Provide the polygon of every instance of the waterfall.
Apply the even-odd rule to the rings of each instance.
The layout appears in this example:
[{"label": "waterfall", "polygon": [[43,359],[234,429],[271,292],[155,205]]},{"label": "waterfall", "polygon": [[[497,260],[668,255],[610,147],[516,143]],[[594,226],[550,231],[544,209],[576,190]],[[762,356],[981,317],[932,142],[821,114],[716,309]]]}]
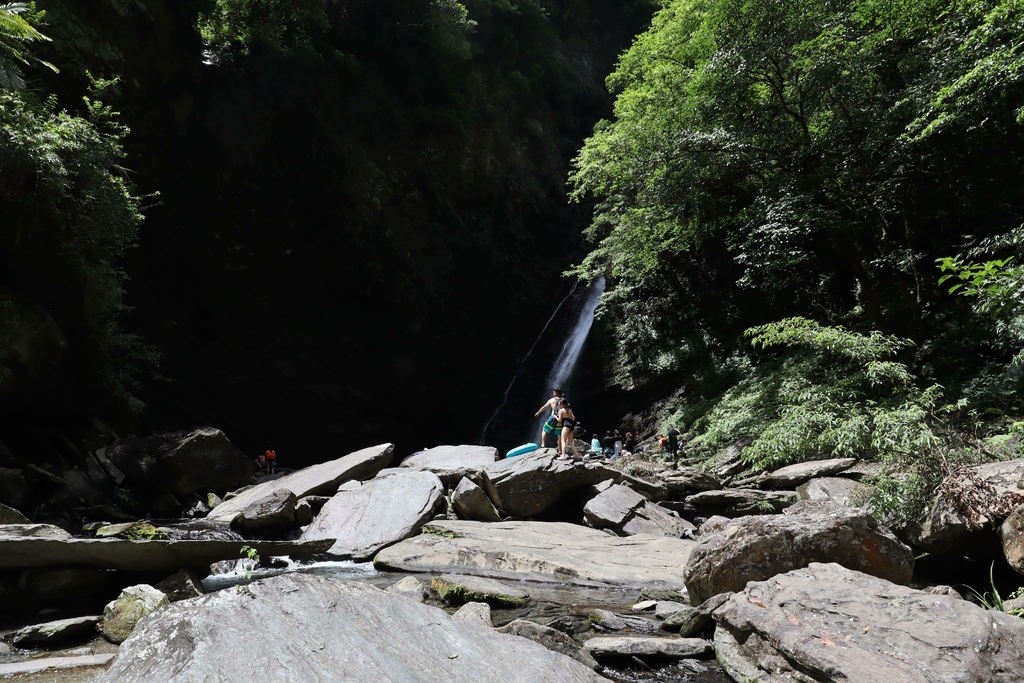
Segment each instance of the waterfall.
[{"label": "waterfall", "polygon": [[[573,377],[586,340],[593,324],[595,313],[606,285],[604,276],[599,276],[588,289],[584,303],[580,309],[578,318],[566,338],[547,376],[547,383],[544,389],[544,397],[540,402],[549,398],[551,389],[560,386],[572,402],[571,390]],[[547,415],[543,415],[531,431],[530,439],[536,438]]]},{"label": "waterfall", "polygon": [[587,292],[587,297],[580,311],[578,319],[564,343],[548,375],[548,392],[553,387],[559,386],[565,388],[570,384],[585,341],[588,336],[593,323],[595,313],[605,288],[605,280],[603,275],[596,279]]},{"label": "waterfall", "polygon": [[551,396],[551,387],[559,386],[571,393],[572,379],[594,319],[594,315],[605,286],[605,278],[599,277],[584,291],[577,280],[569,293],[557,306],[529,350],[518,362],[514,375],[505,390],[499,406],[481,429],[479,443],[483,445],[498,445],[503,449],[538,440],[543,417],[534,427],[533,412]]},{"label": "waterfall", "polygon": [[502,401],[483,427],[478,441],[481,445],[486,443],[490,435],[490,429],[494,421],[502,412],[508,402],[510,392],[527,367],[528,363],[539,343],[568,301],[572,298],[580,283],[578,279],[573,285],[569,292],[557,306],[543,327],[540,333],[528,351],[517,363],[516,370],[509,384],[503,394]]}]

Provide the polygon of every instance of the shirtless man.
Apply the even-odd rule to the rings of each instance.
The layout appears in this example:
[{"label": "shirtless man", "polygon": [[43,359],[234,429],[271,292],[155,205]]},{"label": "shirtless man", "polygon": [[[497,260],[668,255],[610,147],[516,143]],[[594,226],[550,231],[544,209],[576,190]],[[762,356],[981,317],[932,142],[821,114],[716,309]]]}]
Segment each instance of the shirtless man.
[{"label": "shirtless man", "polygon": [[553,396],[535,413],[535,417],[539,417],[544,411],[550,409],[550,415],[543,425],[540,440],[540,447],[545,449],[547,434],[554,434],[556,441],[556,448],[559,442],[561,433],[561,426],[558,422],[557,417],[560,406],[562,395],[561,389],[556,387],[552,391]]}]

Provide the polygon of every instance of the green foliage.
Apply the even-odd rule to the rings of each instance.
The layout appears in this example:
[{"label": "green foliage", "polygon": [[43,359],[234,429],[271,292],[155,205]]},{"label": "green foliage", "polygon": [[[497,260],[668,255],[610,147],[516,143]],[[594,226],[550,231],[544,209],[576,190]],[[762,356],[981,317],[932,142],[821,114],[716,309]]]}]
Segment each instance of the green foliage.
[{"label": "green foliage", "polygon": [[[1000,594],[995,584],[994,573],[994,567],[995,561],[990,566],[989,585],[991,590],[987,590],[982,593],[972,587],[967,587],[972,596],[986,609],[999,611],[1023,618],[1024,618],[1024,610],[1019,609],[1015,610],[1007,610],[1006,602]],[[1024,594],[1024,587],[1014,590],[1009,597],[1010,600],[1020,597]]]},{"label": "green foliage", "polygon": [[95,361],[107,367],[100,374],[108,391],[123,392],[130,373],[127,356],[141,353],[137,340],[119,330],[116,321],[123,308],[125,274],[119,265],[120,257],[134,245],[142,218],[140,198],[133,194],[126,169],[121,166],[124,154],[121,142],[128,130],[116,122],[116,113],[99,101],[86,99],[84,118],[56,110],[51,101],[39,106],[12,92],[0,92],[0,209],[6,218],[0,225],[0,284],[35,298],[54,314],[73,347],[96,348]]},{"label": "green foliage", "polygon": [[33,26],[43,19],[44,13],[36,11],[34,2],[17,2],[0,5],[0,88],[11,90],[22,90],[25,86],[24,75],[20,67],[38,64],[55,72],[59,70],[53,65],[37,58],[27,51],[28,46],[35,42],[50,40]]},{"label": "green foliage", "polygon": [[243,564],[246,575],[246,583],[250,582],[255,568],[259,564],[260,558],[257,550],[249,545],[243,545],[240,549],[240,554],[243,559]]},{"label": "green foliage", "polygon": [[763,364],[723,395],[721,399],[696,425],[702,433],[692,443],[705,453],[741,439],[752,440],[742,453],[744,460],[759,471],[822,455],[906,461],[936,446],[936,437],[929,427],[929,418],[941,390],[936,385],[923,392],[914,388],[913,379],[905,365],[887,358],[908,345],[909,341],[873,332],[865,336],[840,327],[827,326],[802,318],[792,318],[749,329],[746,334],[755,346],[770,348],[776,346],[801,347],[806,352],[788,355],[780,362]]},{"label": "green foliage", "polygon": [[[607,82],[617,94],[614,120],[600,123],[576,157],[571,178],[576,199],[592,198],[598,205],[587,236],[596,246],[573,272],[590,277],[608,271],[613,277],[606,299],[605,317],[615,325],[622,367],[644,358],[637,370],[654,375],[678,372],[677,360],[701,338],[708,349],[734,350],[730,337],[769,318],[800,316],[876,329],[881,335],[918,339],[930,355],[939,351],[930,338],[955,321],[936,316],[942,293],[926,271],[945,245],[963,245],[975,235],[1001,234],[1024,218],[1020,156],[1024,153],[1019,118],[1024,99],[1022,58],[1018,43],[1022,18],[1016,0],[959,1],[863,0],[839,4],[823,0],[675,0],[664,5],[648,32],[638,37]],[[654,333],[649,319],[667,315],[685,318],[689,332]],[[668,303],[638,302],[628,295],[644,288],[658,290]],[[870,370],[877,381],[890,381],[896,366],[880,365]]]}]

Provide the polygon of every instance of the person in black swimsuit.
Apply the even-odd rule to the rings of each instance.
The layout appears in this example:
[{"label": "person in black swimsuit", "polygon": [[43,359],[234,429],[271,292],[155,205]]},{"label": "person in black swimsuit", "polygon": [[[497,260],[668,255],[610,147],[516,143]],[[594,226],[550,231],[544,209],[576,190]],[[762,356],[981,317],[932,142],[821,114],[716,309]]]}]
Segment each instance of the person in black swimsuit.
[{"label": "person in black swimsuit", "polygon": [[560,454],[559,459],[568,459],[569,448],[571,448],[574,460],[582,460],[576,447],[574,437],[574,432],[576,424],[576,420],[574,414],[571,409],[568,400],[563,398],[560,403],[559,420],[562,425],[561,437],[559,447]]}]

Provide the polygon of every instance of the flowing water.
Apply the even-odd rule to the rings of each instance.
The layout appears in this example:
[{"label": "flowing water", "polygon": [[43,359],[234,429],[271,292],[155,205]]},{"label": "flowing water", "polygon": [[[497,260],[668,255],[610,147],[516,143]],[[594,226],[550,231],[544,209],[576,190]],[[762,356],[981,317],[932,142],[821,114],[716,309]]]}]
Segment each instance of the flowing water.
[{"label": "flowing water", "polygon": [[521,358],[497,408],[482,428],[479,443],[486,445],[496,445],[502,450],[537,440],[544,417],[533,420],[532,413],[550,397],[551,387],[560,386],[571,396],[578,365],[594,320],[594,316],[605,287],[604,276],[597,278],[588,288],[582,288],[577,281],[569,293],[557,306],[528,352]]},{"label": "flowing water", "polygon": [[[531,593],[530,604],[524,607],[492,610],[492,620],[496,628],[522,617],[542,624],[558,618],[568,618],[575,628],[579,641],[594,635],[589,619],[591,611],[598,608],[629,615],[638,597],[638,590],[582,587],[551,583],[517,582],[506,579],[502,582],[522,587]],[[383,589],[410,574],[376,571],[372,564],[343,561],[296,563],[287,558],[270,558],[271,567],[250,569],[239,559],[233,571],[209,576],[203,582],[204,590],[210,592],[288,572],[304,572],[369,583]],[[602,676],[618,683],[662,682],[667,683],[732,683],[714,660],[651,661],[625,660],[612,666],[601,666],[598,671]],[[74,669],[62,671],[54,670],[13,679],[21,683],[89,683],[101,675],[103,669]],[[93,641],[62,652],[19,652],[18,656],[2,660],[9,662],[26,659],[116,651],[116,647],[97,637]],[[433,576],[428,574],[411,574],[428,586]],[[454,612],[456,608],[438,604],[448,612]]]}]

